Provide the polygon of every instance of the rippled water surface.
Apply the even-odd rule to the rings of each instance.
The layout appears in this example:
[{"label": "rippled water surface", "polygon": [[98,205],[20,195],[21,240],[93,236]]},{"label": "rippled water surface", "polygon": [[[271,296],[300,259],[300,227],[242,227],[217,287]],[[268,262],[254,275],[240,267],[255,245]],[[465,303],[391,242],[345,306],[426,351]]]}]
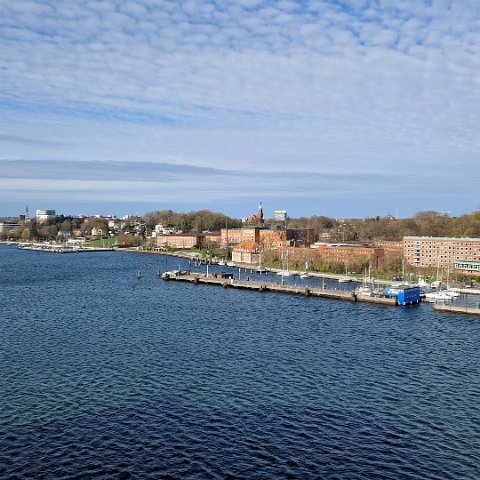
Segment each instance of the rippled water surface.
[{"label": "rippled water surface", "polygon": [[[162,256],[122,253],[94,253],[63,255],[21,251],[0,245],[0,478],[213,478],[442,479],[480,479],[480,361],[478,353],[480,318],[434,312],[431,305],[396,308],[306,297],[241,291],[158,280],[156,271],[177,268],[179,260]],[[136,279],[136,270],[142,270],[142,279]]]}]

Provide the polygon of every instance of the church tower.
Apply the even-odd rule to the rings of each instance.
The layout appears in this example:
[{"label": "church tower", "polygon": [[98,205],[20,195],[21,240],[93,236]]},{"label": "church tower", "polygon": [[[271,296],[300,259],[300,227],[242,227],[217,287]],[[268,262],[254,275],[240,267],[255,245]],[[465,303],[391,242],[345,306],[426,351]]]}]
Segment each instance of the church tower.
[{"label": "church tower", "polygon": [[263,209],[262,202],[260,202],[259,205],[257,216],[256,215],[257,220],[257,224],[262,224],[264,223],[263,214]]},{"label": "church tower", "polygon": [[25,225],[29,224],[30,222],[30,218],[29,209],[27,205],[25,212],[25,219],[24,221]]}]

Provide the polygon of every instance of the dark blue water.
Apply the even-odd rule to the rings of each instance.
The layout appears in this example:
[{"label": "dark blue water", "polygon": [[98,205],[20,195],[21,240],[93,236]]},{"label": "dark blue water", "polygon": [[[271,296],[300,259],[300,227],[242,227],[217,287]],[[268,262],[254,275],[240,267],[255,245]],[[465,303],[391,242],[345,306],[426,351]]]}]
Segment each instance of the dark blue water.
[{"label": "dark blue water", "polygon": [[[28,478],[211,478],[268,479],[297,478],[359,479],[480,479],[480,361],[478,353],[480,322],[476,317],[435,313],[430,305],[394,308],[307,297],[233,290],[158,280],[155,272],[178,267],[178,259],[127,253],[98,253],[63,255],[19,251],[11,247],[0,246],[0,479]],[[142,270],[142,279],[136,280],[136,270]]]}]

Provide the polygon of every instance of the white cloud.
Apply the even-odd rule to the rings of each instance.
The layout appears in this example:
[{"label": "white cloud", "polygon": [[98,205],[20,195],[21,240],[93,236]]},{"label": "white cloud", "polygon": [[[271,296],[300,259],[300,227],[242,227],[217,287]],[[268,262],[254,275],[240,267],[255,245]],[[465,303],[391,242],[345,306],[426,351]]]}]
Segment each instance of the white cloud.
[{"label": "white cloud", "polygon": [[351,0],[344,7],[329,1],[294,2],[287,0],[277,2],[252,0],[216,2],[203,0],[178,2],[157,0],[84,2],[19,0],[0,3],[0,103],[2,107],[0,144],[5,158],[35,158],[165,160],[229,168],[240,162],[248,168],[321,171],[375,171],[395,161],[422,174],[436,164],[449,171],[459,161],[473,170],[479,145],[480,98],[479,11],[476,1],[437,0],[432,2],[407,0],[400,2]]}]

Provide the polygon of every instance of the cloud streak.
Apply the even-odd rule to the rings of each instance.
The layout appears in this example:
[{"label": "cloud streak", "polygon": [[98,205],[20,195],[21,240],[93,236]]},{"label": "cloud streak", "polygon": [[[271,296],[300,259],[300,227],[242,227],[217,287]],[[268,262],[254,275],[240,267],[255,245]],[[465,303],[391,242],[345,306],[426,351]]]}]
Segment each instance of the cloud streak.
[{"label": "cloud streak", "polygon": [[[250,171],[201,168],[189,165],[164,164],[143,162],[68,162],[39,160],[35,161],[13,161],[1,160],[0,165],[0,203],[5,204],[9,202],[41,204],[43,209],[46,202],[67,213],[76,205],[84,205],[90,213],[98,211],[98,205],[108,205],[108,211],[120,212],[129,203],[145,211],[174,206],[183,210],[192,210],[206,207],[219,210],[218,205],[228,205],[232,214],[239,216],[245,215],[256,201],[263,200],[270,209],[288,208],[291,213],[298,215],[318,213],[318,209],[331,216],[341,216],[342,209],[346,210],[354,198],[357,207],[366,215],[369,208],[376,205],[389,211],[396,211],[400,205],[404,213],[403,200],[405,194],[419,206],[418,210],[422,210],[423,186],[425,179],[414,176],[405,178],[399,188],[398,179],[388,171],[381,171],[373,175],[353,173],[333,174],[310,172],[256,172],[254,176]],[[451,185],[461,191],[462,179],[454,179],[446,175],[436,174],[434,180],[437,188],[432,200],[440,203]],[[297,205],[298,201],[308,203],[309,207],[302,210]],[[480,178],[478,174],[472,181],[478,182]]]}]

